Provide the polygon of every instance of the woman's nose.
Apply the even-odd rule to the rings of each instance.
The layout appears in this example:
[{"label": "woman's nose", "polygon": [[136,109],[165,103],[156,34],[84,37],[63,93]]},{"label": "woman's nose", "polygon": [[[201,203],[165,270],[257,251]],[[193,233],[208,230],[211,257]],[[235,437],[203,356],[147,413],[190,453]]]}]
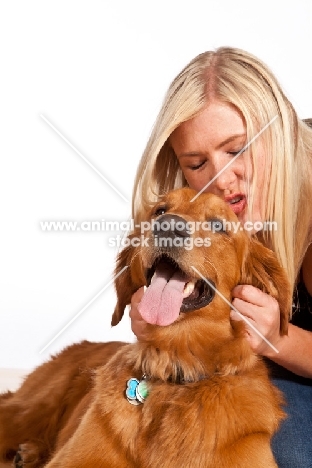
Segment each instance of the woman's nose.
[{"label": "woman's nose", "polygon": [[223,165],[219,164],[215,164],[211,179],[210,185],[212,190],[215,189],[219,192],[221,191],[223,192],[228,189],[230,189],[236,180],[236,176],[235,174],[233,165],[227,161]]},{"label": "woman's nose", "polygon": [[229,169],[227,169],[221,173],[217,174],[216,174],[214,182],[216,188],[223,191],[230,188],[233,184],[236,178],[234,172]]}]

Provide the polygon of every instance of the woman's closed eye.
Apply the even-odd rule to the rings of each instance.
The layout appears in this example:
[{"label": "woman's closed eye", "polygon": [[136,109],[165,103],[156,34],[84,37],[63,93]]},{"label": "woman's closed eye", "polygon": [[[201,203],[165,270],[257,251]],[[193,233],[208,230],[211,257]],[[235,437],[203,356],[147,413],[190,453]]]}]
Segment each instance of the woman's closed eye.
[{"label": "woman's closed eye", "polygon": [[207,161],[203,161],[197,164],[191,165],[190,164],[189,169],[191,169],[193,171],[200,169],[205,163]]},{"label": "woman's closed eye", "polygon": [[228,154],[232,156],[238,156],[236,155],[241,154],[245,152],[247,148],[245,147],[241,148],[240,150],[234,151],[227,151]]}]

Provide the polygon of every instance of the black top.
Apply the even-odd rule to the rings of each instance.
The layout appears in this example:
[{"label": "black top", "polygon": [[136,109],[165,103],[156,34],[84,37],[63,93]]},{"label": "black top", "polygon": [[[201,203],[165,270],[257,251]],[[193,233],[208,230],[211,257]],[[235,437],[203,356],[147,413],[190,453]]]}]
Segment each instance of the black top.
[{"label": "black top", "polygon": [[[312,297],[307,290],[303,282],[301,280],[298,284],[295,290],[293,301],[293,307],[291,323],[303,329],[312,331]],[[269,368],[271,377],[273,378],[291,380],[306,385],[312,385],[312,379],[305,378],[297,375],[286,369],[269,360],[265,359]]]},{"label": "black top", "polygon": [[312,331],[312,297],[307,290],[303,282],[300,282],[297,286],[295,292],[293,302],[293,307],[291,323],[299,327],[307,330]]}]

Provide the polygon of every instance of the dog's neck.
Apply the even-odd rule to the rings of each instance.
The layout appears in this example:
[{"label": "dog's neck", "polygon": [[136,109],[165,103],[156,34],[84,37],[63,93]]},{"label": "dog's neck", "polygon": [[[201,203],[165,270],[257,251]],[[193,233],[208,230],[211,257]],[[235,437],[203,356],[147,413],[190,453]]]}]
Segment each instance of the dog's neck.
[{"label": "dog's neck", "polygon": [[251,350],[247,342],[239,332],[235,335],[231,329],[228,334],[222,336],[218,335],[218,340],[213,341],[208,335],[205,337],[192,337],[192,340],[188,340],[180,334],[176,336],[171,336],[170,340],[165,339],[161,340],[157,337],[156,341],[136,343],[133,348],[132,361],[132,365],[139,375],[145,374],[151,380],[159,380],[170,383],[181,384],[196,382],[210,378],[216,375],[232,375],[244,372],[252,367],[257,359]]}]

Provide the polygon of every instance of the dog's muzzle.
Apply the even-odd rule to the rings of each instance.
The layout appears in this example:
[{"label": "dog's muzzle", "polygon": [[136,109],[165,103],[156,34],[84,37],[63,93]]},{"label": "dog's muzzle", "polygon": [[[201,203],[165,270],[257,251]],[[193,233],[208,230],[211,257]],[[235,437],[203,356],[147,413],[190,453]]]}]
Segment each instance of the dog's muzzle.
[{"label": "dog's muzzle", "polygon": [[[187,221],[180,216],[167,213],[154,220],[152,234],[154,238],[154,243],[152,259],[152,266],[146,271],[147,284],[150,285],[154,275],[161,275],[167,278],[168,285],[172,278],[179,278],[179,282],[184,283],[182,287],[183,300],[180,308],[180,312],[187,312],[202,308],[206,306],[213,300],[215,294],[214,283],[210,278],[207,282],[201,278],[194,277],[194,272],[189,264],[186,272],[184,267],[185,245],[189,245],[191,238],[191,234],[190,227]],[[192,257],[189,251],[188,256]]]}]

